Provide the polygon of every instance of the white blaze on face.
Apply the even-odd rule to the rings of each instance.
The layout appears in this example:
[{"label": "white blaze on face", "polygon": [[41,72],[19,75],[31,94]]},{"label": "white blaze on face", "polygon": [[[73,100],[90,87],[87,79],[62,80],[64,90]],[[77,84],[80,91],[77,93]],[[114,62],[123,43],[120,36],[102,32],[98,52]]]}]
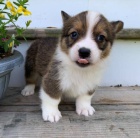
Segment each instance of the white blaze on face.
[{"label": "white blaze on face", "polygon": [[101,50],[99,50],[98,46],[95,40],[94,39],[96,38],[93,38],[93,31],[94,27],[98,22],[100,19],[100,14],[95,12],[88,12],[86,16],[87,26],[87,31],[85,37],[83,38],[79,41],[75,43],[72,47],[69,52],[71,60],[74,61],[78,61],[80,57],[79,56],[78,50],[83,47],[90,49],[91,52],[90,57],[88,60],[90,63],[94,64],[100,60]]}]

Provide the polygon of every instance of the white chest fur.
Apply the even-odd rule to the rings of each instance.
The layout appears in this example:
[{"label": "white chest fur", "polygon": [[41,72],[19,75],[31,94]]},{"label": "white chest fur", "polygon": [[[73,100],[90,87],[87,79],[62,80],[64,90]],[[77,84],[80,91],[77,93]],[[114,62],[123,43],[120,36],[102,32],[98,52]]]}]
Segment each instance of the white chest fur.
[{"label": "white chest fur", "polygon": [[60,85],[60,89],[64,92],[69,93],[67,94],[73,97],[75,97],[77,96],[88,92],[94,90],[97,85],[99,85],[100,80],[102,75],[102,73],[104,66],[104,62],[98,63],[96,65],[82,68],[77,65],[74,62],[70,61],[69,57],[64,53],[62,51],[58,50],[57,57],[58,60],[59,58],[62,62],[62,64],[59,69],[59,75]]}]

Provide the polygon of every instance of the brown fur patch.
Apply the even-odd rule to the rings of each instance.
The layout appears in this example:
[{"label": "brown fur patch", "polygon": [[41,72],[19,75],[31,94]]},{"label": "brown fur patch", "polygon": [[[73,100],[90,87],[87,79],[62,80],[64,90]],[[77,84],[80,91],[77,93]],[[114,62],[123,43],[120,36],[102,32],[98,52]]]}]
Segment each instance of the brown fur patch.
[{"label": "brown fur patch", "polygon": [[106,58],[108,56],[109,56],[111,48],[111,45],[108,41],[107,47],[102,51],[101,55],[101,59]]},{"label": "brown fur patch", "polygon": [[[99,49],[101,49],[102,50],[101,59],[104,58],[105,58],[109,55],[111,47],[115,38],[116,33],[118,33],[123,27],[123,22],[119,21],[114,22],[110,22],[102,15],[100,17],[101,19],[100,20],[94,28],[93,33],[96,43],[97,42]],[[102,35],[105,36],[105,41],[101,42],[98,42],[97,39],[98,35]]]},{"label": "brown fur patch", "polygon": [[[93,30],[93,37],[94,37],[97,44],[100,50],[102,50],[101,58],[104,58],[108,56],[110,52],[111,47],[113,43],[114,37],[115,39],[115,34],[112,27],[111,23],[109,22],[108,21],[105,17],[101,15],[100,18],[100,20],[96,25]],[[97,38],[99,35],[103,35],[105,38],[105,40],[100,42],[100,41],[97,40]]]},{"label": "brown fur patch", "polygon": [[49,67],[48,71],[43,78],[42,84],[43,88],[47,94],[51,97],[56,99],[60,98],[62,94],[60,89],[59,88],[59,82],[58,77],[59,79],[58,74],[58,68],[61,62],[62,61],[58,61],[54,59],[53,59],[50,64],[50,69]]},{"label": "brown fur patch", "polygon": [[42,39],[34,41],[28,50],[27,53],[25,65],[25,70],[26,84],[31,84],[29,83],[35,84],[37,80],[39,75],[42,76],[47,72],[47,70],[49,63],[51,60],[55,51],[57,42],[59,40],[56,38],[45,38],[47,39]]},{"label": "brown fur patch", "polygon": [[39,46],[36,58],[36,69],[37,69],[36,71],[42,76],[47,72],[50,62],[52,59],[54,55],[54,53],[56,49],[58,41],[58,39],[56,38],[48,38],[41,40],[41,41],[38,46]]},{"label": "brown fur patch", "polygon": [[[60,40],[61,42],[61,47],[62,51],[65,51],[63,52],[68,53],[69,48],[82,38],[83,38],[86,33],[85,33],[87,29],[86,20],[86,16],[87,12],[83,12],[79,14],[66,20],[64,24],[64,26],[62,30],[62,35]],[[71,37],[71,33],[73,32],[77,32],[78,34],[78,35],[77,39],[72,39]]]},{"label": "brown fur patch", "polygon": [[38,80],[38,76],[44,76],[42,80],[42,85],[45,91],[48,94],[52,97],[55,98],[59,98],[61,94],[59,88],[59,81],[55,78],[59,78],[57,76],[57,68],[60,62],[61,61],[57,61],[53,60],[54,53],[56,49],[58,41],[58,39],[56,38],[48,38],[44,39],[36,40],[36,41],[32,43],[31,47],[28,49],[27,54],[25,66],[25,70],[26,84],[36,84],[37,80]]},{"label": "brown fur patch", "polygon": [[30,72],[30,76],[27,78],[26,79],[26,84],[36,84],[37,82],[37,80],[39,76],[34,70],[31,74]]}]

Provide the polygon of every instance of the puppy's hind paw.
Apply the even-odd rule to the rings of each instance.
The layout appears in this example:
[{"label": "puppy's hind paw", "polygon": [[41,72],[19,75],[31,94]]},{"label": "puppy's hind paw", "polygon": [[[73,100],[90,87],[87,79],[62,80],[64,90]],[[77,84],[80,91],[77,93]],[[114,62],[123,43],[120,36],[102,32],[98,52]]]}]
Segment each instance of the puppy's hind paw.
[{"label": "puppy's hind paw", "polygon": [[29,96],[34,94],[35,85],[33,84],[29,85],[25,86],[25,87],[21,92],[22,95],[25,96]]}]

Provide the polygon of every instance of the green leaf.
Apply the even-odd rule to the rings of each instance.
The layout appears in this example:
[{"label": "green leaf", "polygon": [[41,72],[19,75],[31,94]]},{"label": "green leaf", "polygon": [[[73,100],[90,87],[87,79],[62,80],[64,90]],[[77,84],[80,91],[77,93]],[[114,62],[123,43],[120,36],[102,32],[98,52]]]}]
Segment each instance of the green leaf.
[{"label": "green leaf", "polygon": [[0,4],[4,4],[4,0],[0,0]]},{"label": "green leaf", "polygon": [[18,16],[15,16],[14,20],[15,18],[16,22],[18,20]]},{"label": "green leaf", "polygon": [[6,18],[1,18],[0,16],[0,21],[3,20],[10,20]]},{"label": "green leaf", "polygon": [[4,42],[4,51],[7,52],[9,48],[10,43],[13,41],[13,38],[12,38],[8,39],[8,40]]},{"label": "green leaf", "polygon": [[17,34],[18,36],[22,36],[22,32],[23,33],[25,29],[23,28],[16,28]]},{"label": "green leaf", "polygon": [[9,14],[9,12],[1,11],[1,13]]},{"label": "green leaf", "polygon": [[32,21],[30,20],[26,22],[26,27],[30,27],[28,26],[30,25]]},{"label": "green leaf", "polygon": [[20,2],[21,4],[21,0],[17,0],[19,4]]},{"label": "green leaf", "polygon": [[20,6],[20,4],[16,2],[12,2],[17,6]]},{"label": "green leaf", "polygon": [[6,5],[5,4],[4,10],[7,9],[8,9]]},{"label": "green leaf", "polygon": [[15,44],[13,45],[18,46],[20,45],[18,44],[22,44],[21,43],[19,40],[15,39],[14,38],[14,42]]},{"label": "green leaf", "polygon": [[29,0],[23,0],[23,2],[25,5],[28,1]]},{"label": "green leaf", "polygon": [[12,15],[9,13],[7,13],[8,17],[11,18],[12,18]]},{"label": "green leaf", "polygon": [[23,37],[25,41],[27,41],[26,37],[22,36]]},{"label": "green leaf", "polygon": [[8,44],[5,43],[4,46],[4,51],[7,52],[8,50]]}]

